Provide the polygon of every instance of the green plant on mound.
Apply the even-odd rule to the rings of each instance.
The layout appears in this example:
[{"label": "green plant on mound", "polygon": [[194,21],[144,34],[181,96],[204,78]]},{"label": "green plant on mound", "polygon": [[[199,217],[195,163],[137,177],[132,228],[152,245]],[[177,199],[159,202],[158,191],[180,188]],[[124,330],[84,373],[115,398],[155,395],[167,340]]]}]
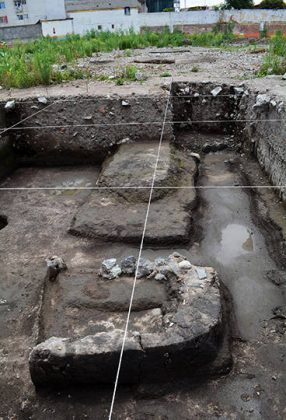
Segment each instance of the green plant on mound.
[{"label": "green plant on mound", "polygon": [[[48,37],[25,43],[15,42],[13,46],[8,48],[4,43],[0,50],[0,85],[7,88],[13,87],[22,88],[39,85],[47,85],[77,78],[90,78],[89,69],[76,69],[76,60],[85,57],[89,57],[96,53],[124,50],[129,57],[131,50],[152,47],[178,47],[186,45],[213,47],[219,47],[231,42],[234,36],[230,30],[225,28],[221,31],[219,30],[197,34],[186,34],[176,29],[172,34],[167,27],[160,33],[149,31],[138,33],[132,30],[125,32],[99,32],[92,30],[83,36],[77,35],[68,35],[64,40],[59,40]],[[54,70],[54,64],[68,64],[67,70],[63,71]],[[132,80],[132,68],[128,74],[120,79]]]},{"label": "green plant on mound", "polygon": [[268,52],[265,57],[258,73],[259,76],[264,76],[270,74],[284,74],[286,71],[286,37],[281,31],[277,31],[274,36],[270,39]]}]

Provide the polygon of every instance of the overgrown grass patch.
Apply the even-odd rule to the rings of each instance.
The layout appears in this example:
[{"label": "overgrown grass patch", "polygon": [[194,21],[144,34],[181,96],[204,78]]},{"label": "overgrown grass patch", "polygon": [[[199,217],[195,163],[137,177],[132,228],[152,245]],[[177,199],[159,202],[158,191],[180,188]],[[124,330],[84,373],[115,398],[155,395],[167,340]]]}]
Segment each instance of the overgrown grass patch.
[{"label": "overgrown grass patch", "polygon": [[261,77],[269,74],[282,74],[286,73],[286,36],[282,32],[278,31],[269,41],[269,47],[268,52],[265,57],[258,73]]},{"label": "overgrown grass patch", "polygon": [[[177,47],[185,45],[213,47],[218,47],[228,43],[235,37],[228,31],[215,31],[196,34],[185,34],[179,31],[171,32],[167,29],[160,33],[147,31],[143,33],[136,33],[132,31],[125,33],[96,32],[92,30],[86,36],[70,35],[63,40],[59,40],[47,37],[32,42],[24,43],[17,42],[10,48],[4,45],[0,50],[0,85],[7,88],[13,87],[18,88],[24,88],[37,85],[47,85],[77,78],[89,78],[89,69],[74,70],[69,67],[64,71],[53,69],[53,64],[60,64],[67,63],[74,64],[77,59],[84,57],[90,57],[93,53],[110,52],[117,50],[125,50],[126,56],[130,56],[133,49],[140,49],[148,47]],[[121,79],[134,80],[131,68],[131,73]]]}]

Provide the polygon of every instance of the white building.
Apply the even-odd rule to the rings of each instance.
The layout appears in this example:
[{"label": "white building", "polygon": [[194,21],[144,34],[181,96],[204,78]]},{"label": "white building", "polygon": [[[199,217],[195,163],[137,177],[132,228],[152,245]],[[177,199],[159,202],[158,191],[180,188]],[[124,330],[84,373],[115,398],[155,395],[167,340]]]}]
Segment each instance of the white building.
[{"label": "white building", "polygon": [[0,0],[0,27],[8,27],[22,25],[29,25],[34,24],[43,19],[65,19],[66,16],[64,0]]}]

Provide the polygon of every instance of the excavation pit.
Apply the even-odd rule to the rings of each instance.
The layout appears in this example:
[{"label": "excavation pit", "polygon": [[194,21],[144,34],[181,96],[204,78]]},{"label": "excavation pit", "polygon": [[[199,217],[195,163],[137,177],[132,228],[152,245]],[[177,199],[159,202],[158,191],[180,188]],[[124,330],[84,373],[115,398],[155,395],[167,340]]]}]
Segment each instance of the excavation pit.
[{"label": "excavation pit", "polygon": [[[29,348],[32,379],[37,387],[91,383],[114,384],[134,276],[122,276],[109,280],[98,275],[102,260],[114,257],[119,261],[128,255],[138,256],[165,109],[169,91],[155,89],[148,99],[142,94],[69,98],[24,122],[17,129],[5,132],[5,148],[0,150],[0,158],[5,164],[0,167],[3,178],[0,202],[0,214],[9,214],[9,228],[1,230],[2,275],[4,280],[0,290],[1,327],[4,358],[12,361],[3,375],[3,385],[11,377],[14,386],[23,388],[29,394],[30,375],[28,369]],[[233,389],[240,396],[250,384],[235,372],[221,379],[231,369],[230,342],[235,336],[234,355],[241,369],[256,372],[261,384],[276,374],[268,363],[262,349],[266,345],[279,354],[281,342],[273,332],[282,328],[278,319],[273,320],[272,308],[283,305],[283,296],[274,279],[284,270],[283,237],[286,233],[283,202],[276,203],[277,195],[267,188],[245,190],[243,186],[270,186],[270,179],[283,200],[285,193],[284,125],[266,121],[284,118],[285,112],[280,99],[269,93],[269,103],[259,101],[259,92],[246,85],[175,81],[172,86],[158,169],[155,179],[142,256],[153,261],[158,257],[166,258],[175,250],[191,261],[195,277],[195,267],[209,267],[207,283],[200,279],[204,288],[191,286],[189,292],[207,291],[201,300],[191,299],[188,308],[192,312],[183,329],[187,341],[170,343],[176,323],[165,319],[178,315],[181,294],[171,293],[170,287],[183,282],[162,282],[153,278],[138,278],[120,379],[123,384],[160,383],[164,387],[171,380],[178,385],[181,379],[200,388],[203,400],[213,392],[210,376],[215,375],[221,393],[229,396]],[[46,278],[46,259],[57,254],[67,262],[67,270],[59,273],[53,283]],[[31,99],[17,101],[13,123],[33,113]],[[211,92],[219,86],[223,89],[215,96]],[[214,322],[208,318],[211,307]],[[49,405],[48,398],[38,404]]]}]

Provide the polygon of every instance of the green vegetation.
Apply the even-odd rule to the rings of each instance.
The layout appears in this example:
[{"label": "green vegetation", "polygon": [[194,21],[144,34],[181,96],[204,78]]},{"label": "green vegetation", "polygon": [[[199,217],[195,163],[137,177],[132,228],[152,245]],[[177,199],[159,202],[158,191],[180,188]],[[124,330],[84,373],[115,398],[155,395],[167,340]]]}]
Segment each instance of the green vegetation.
[{"label": "green vegetation", "polygon": [[226,0],[225,3],[225,8],[228,9],[234,8],[235,9],[249,9],[253,8],[254,5],[253,0]]},{"label": "green vegetation", "polygon": [[261,9],[282,9],[286,8],[286,6],[283,0],[263,0],[259,5],[258,7]]},{"label": "green vegetation", "polygon": [[[232,41],[234,37],[230,28],[226,26],[221,32],[217,27],[214,31],[197,34],[185,34],[179,31],[171,33],[166,28],[162,33],[146,32],[138,34],[133,31],[126,33],[115,33],[90,31],[86,36],[70,35],[63,40],[48,38],[42,38],[33,42],[23,43],[17,42],[10,48],[4,44],[0,50],[0,85],[7,88],[13,87],[18,88],[24,88],[37,85],[47,85],[74,79],[91,78],[89,69],[77,69],[72,66],[76,60],[82,57],[90,57],[93,53],[108,52],[116,50],[125,50],[126,56],[130,56],[133,49],[152,47],[162,47],[190,45],[195,46],[218,47],[225,45]],[[122,77],[116,77],[116,79],[128,80],[134,80],[134,69],[130,68]],[[68,64],[65,69],[58,68],[63,64]]]},{"label": "green vegetation", "polygon": [[132,65],[126,65],[125,67],[118,69],[117,73],[116,71],[115,81],[117,85],[122,85],[127,81],[136,81],[137,79],[137,74],[138,70],[137,70],[136,66]]},{"label": "green vegetation", "polygon": [[267,54],[260,69],[259,74],[260,76],[264,76],[268,74],[284,74],[286,71],[286,38],[281,31],[277,31],[274,36],[270,39],[269,44],[269,49]]},{"label": "green vegetation", "polygon": [[166,71],[167,72],[163,72],[160,76],[161,77],[170,77],[173,75],[171,73]]}]

